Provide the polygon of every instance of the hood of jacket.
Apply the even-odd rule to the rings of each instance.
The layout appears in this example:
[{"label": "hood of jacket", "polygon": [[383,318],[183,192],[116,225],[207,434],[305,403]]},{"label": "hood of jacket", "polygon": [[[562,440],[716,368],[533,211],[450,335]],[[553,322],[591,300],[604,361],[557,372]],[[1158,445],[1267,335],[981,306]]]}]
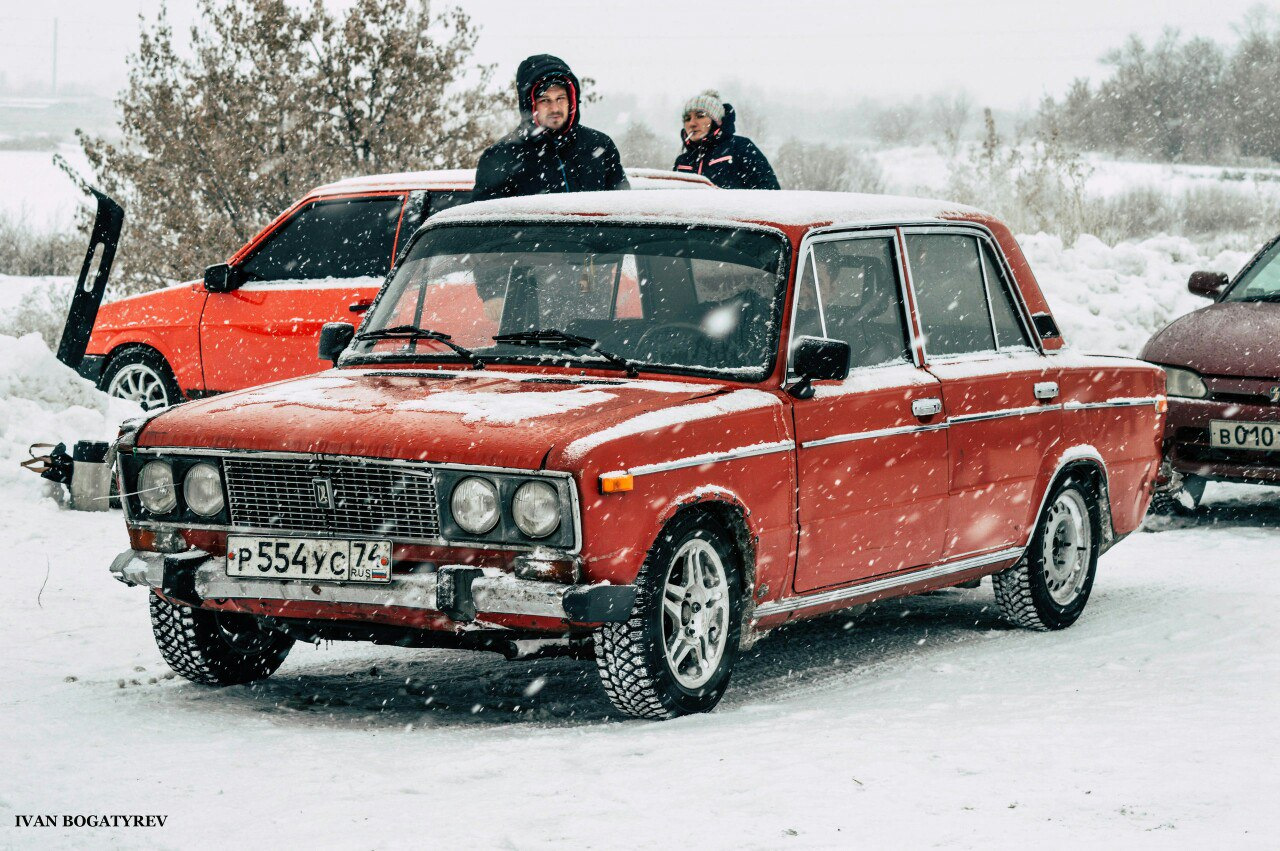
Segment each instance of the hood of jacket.
[{"label": "hood of jacket", "polygon": [[697,142],[690,142],[683,127],[680,133],[682,143],[686,148],[691,150],[703,147],[708,149],[727,140],[736,134],[736,112],[730,103],[724,103],[724,116],[722,122],[713,125],[712,129],[707,136]]},{"label": "hood of jacket", "polygon": [[533,123],[534,92],[542,82],[554,79],[565,82],[570,89],[571,109],[569,120],[563,129],[557,132],[561,134],[569,134],[580,122],[581,92],[580,82],[566,63],[557,57],[549,54],[539,54],[527,58],[519,64],[516,77],[517,104],[522,118],[527,123]]}]

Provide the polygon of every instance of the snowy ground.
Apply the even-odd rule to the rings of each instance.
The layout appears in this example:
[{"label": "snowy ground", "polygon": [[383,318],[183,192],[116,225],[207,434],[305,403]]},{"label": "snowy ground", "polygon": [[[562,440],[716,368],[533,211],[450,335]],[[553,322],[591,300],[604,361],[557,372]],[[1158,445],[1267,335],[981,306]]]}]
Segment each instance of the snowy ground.
[{"label": "snowy ground", "polygon": [[[1280,571],[1280,494],[1217,487],[1199,517],[1133,535],[1103,558],[1091,605],[1075,628],[1039,635],[1007,628],[994,614],[989,586],[882,604],[853,623],[835,616],[774,633],[741,662],[726,700],[714,714],[659,724],[613,718],[590,663],[566,660],[508,663],[494,655],[342,645],[297,648],[273,680],[214,692],[171,677],[151,643],[144,594],[110,580],[104,566],[127,543],[118,514],[78,514],[0,493],[5,529],[5,617],[0,620],[0,750],[10,768],[0,780],[0,845],[193,846],[284,843],[292,847],[810,847],[831,845],[1005,847],[1275,847],[1280,831],[1277,772],[1280,630],[1267,589]],[[167,813],[164,829],[15,829],[14,813]]]},{"label": "snowy ground", "polygon": [[[30,441],[107,435],[127,412],[57,365],[38,338],[4,335],[21,310],[67,282],[0,277],[0,540],[3,544],[0,677],[0,847],[202,846],[375,847],[832,847],[1276,847],[1280,842],[1279,630],[1268,591],[1280,570],[1280,491],[1211,485],[1202,511],[1187,520],[1153,522],[1103,557],[1090,609],[1073,629],[1045,636],[1009,629],[995,616],[989,585],[882,604],[852,622],[838,615],[773,633],[742,660],[723,704],[711,715],[655,724],[619,720],[602,696],[591,663],[567,660],[508,663],[493,655],[341,645],[298,648],[275,677],[257,686],[210,691],[171,676],[153,646],[143,593],[112,581],[105,567],[128,544],[119,513],[70,513],[45,496],[42,482],[16,467]],[[1110,247],[1085,237],[1072,248],[1039,234],[1020,239],[1069,337],[1081,350],[1133,352],[1165,321],[1205,303],[1185,293],[1186,274],[1199,267],[1234,272],[1247,256],[1164,237]],[[16,814],[166,814],[163,829],[17,828]]]}]

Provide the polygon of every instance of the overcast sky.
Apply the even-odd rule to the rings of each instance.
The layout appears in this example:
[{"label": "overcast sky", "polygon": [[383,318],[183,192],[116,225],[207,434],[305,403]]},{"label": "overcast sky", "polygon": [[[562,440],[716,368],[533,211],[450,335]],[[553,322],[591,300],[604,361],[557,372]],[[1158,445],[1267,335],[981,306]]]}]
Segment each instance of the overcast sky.
[{"label": "overcast sky", "polygon": [[[1044,93],[1060,94],[1072,78],[1100,74],[1099,56],[1134,31],[1151,41],[1167,26],[1226,42],[1249,6],[1260,5],[1254,0],[978,0],[697,0],[536,0],[475,0],[460,3],[481,27],[479,59],[496,64],[502,80],[510,79],[520,59],[533,52],[553,52],[568,60],[579,74],[593,76],[604,93],[634,92],[645,102],[683,99],[705,86],[732,84],[800,95],[807,99],[847,102],[866,96],[903,95],[964,87],[981,103],[1005,108],[1034,105]],[[57,74],[60,85],[79,84],[111,95],[126,81],[126,56],[136,43],[139,14],[153,18],[160,0],[0,0],[0,73],[10,84],[47,83],[52,75],[54,18],[58,20]],[[196,19],[196,0],[169,0],[170,18],[184,28]]]}]

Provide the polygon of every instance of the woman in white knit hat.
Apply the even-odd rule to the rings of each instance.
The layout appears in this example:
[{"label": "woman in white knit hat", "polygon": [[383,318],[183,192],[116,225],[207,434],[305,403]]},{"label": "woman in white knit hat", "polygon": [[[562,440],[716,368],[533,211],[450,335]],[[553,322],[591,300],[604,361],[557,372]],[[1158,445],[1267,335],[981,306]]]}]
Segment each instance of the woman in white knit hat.
[{"label": "woman in white knit hat", "polygon": [[778,181],[767,159],[750,139],[736,135],[734,110],[730,104],[723,102],[717,91],[706,90],[686,101],[682,114],[683,126],[681,134],[684,149],[675,161],[674,171],[700,173],[722,189],[780,189]]}]

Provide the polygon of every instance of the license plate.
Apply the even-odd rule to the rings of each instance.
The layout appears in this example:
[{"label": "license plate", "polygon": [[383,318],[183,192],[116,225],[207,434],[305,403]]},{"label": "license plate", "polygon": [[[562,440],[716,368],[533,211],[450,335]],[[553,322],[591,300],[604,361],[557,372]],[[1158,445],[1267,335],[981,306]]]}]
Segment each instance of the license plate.
[{"label": "license plate", "polygon": [[282,579],[305,579],[321,581],[387,583],[391,580],[392,548],[391,541],[331,540],[237,536],[228,536],[227,571],[228,576]]},{"label": "license plate", "polygon": [[1269,451],[1280,451],[1280,423],[1264,423],[1211,420],[1210,445],[1214,448],[1247,449]]}]

